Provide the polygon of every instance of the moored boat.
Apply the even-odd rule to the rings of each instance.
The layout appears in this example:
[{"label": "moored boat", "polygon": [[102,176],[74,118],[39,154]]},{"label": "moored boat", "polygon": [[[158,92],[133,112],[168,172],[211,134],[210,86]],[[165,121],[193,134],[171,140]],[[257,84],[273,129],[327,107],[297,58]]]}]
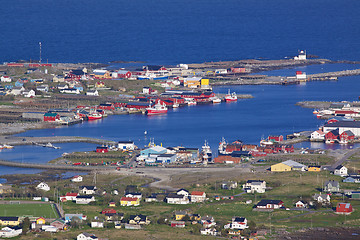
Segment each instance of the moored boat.
[{"label": "moored boat", "polygon": [[275,143],[272,141],[262,139],[260,142],[260,145],[263,146],[273,145]]},{"label": "moored boat", "polygon": [[102,114],[95,112],[88,115],[88,120],[94,120],[101,119],[102,118]]},{"label": "moored boat", "polygon": [[[5,144],[2,147],[2,148],[4,148],[4,149],[12,149],[12,148],[15,148],[13,146]],[[1,147],[0,148],[1,148]]]},{"label": "moored boat", "polygon": [[147,114],[150,115],[163,114],[167,113],[168,110],[165,104],[161,104],[159,100],[154,106],[146,108]]},{"label": "moored boat", "polygon": [[212,97],[214,98],[209,98],[211,99],[213,103],[221,103],[221,99],[217,97]]},{"label": "moored boat", "polygon": [[231,93],[230,94],[230,89],[228,93],[225,97],[225,101],[228,102],[233,102],[237,101],[237,96],[235,92]]}]

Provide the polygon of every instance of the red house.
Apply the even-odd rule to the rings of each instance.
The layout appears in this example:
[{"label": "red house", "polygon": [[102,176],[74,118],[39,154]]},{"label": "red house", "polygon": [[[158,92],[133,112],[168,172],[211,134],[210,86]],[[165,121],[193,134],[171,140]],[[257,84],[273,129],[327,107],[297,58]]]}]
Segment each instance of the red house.
[{"label": "red house", "polygon": [[290,152],[294,152],[294,146],[292,145],[287,145],[285,146],[285,150],[288,154]]},{"label": "red house", "polygon": [[334,140],[338,139],[339,135],[339,133],[338,129],[334,130],[333,130],[325,134],[325,139],[328,140],[328,139],[330,140]]},{"label": "red house", "polygon": [[269,136],[268,139],[270,141],[280,142],[284,140],[283,136],[281,135],[277,136]]},{"label": "red house", "polygon": [[44,121],[52,122],[58,120],[60,120],[60,115],[57,113],[45,113],[44,116]]},{"label": "red house", "polygon": [[97,109],[108,110],[114,110],[115,108],[113,104],[111,103],[102,103],[104,104],[100,104],[97,108]]},{"label": "red house", "polygon": [[240,144],[228,144],[226,147],[226,152],[232,153],[234,151],[241,151],[242,149],[242,145]]},{"label": "red house", "polygon": [[355,137],[354,133],[349,130],[345,131],[340,135],[340,140],[344,141],[348,142],[346,141],[354,140],[355,138]]},{"label": "red house", "polygon": [[112,209],[105,209],[100,213],[103,214],[116,214],[116,210]]},{"label": "red house", "polygon": [[184,228],[185,226],[185,222],[183,221],[171,221],[171,227],[175,227]]},{"label": "red house", "polygon": [[348,215],[352,213],[353,209],[350,203],[338,203],[336,209],[335,213],[338,214],[343,214]]},{"label": "red house", "polygon": [[108,147],[102,146],[100,146],[96,148],[96,152],[99,153],[104,153],[108,152]]}]

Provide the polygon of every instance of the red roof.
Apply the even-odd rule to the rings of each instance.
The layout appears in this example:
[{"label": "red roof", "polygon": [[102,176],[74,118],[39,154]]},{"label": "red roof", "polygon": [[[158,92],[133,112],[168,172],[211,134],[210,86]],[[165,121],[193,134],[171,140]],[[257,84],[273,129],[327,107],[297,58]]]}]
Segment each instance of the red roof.
[{"label": "red roof", "polygon": [[119,200],[122,201],[136,201],[139,199],[137,198],[127,197],[123,197]]},{"label": "red roof", "polygon": [[201,196],[205,193],[204,192],[200,191],[193,191],[192,190],[191,195],[196,195]]},{"label": "red roof", "polygon": [[336,212],[340,212],[349,213],[353,211],[353,209],[350,203],[338,203],[336,208]]},{"label": "red roof", "polygon": [[66,193],[65,197],[66,196],[71,196],[75,197],[78,196],[78,193]]}]

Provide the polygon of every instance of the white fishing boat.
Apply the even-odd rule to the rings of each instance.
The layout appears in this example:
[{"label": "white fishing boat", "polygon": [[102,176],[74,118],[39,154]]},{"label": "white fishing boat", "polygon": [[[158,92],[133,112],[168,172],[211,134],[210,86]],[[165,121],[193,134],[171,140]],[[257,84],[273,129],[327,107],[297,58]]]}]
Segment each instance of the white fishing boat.
[{"label": "white fishing boat", "polygon": [[234,102],[238,100],[236,99],[238,99],[236,94],[235,92],[231,93],[230,94],[230,89],[228,93],[225,97],[225,101],[228,102]]}]

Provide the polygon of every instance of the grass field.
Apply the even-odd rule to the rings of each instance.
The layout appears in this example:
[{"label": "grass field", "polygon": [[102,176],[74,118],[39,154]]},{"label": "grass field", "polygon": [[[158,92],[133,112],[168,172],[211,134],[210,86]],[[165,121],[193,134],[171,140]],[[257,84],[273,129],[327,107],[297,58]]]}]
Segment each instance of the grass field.
[{"label": "grass field", "polygon": [[0,204],[0,216],[15,216],[19,217],[24,216],[43,217],[48,218],[58,218],[58,215],[52,204],[38,204],[34,203],[36,204]]}]

